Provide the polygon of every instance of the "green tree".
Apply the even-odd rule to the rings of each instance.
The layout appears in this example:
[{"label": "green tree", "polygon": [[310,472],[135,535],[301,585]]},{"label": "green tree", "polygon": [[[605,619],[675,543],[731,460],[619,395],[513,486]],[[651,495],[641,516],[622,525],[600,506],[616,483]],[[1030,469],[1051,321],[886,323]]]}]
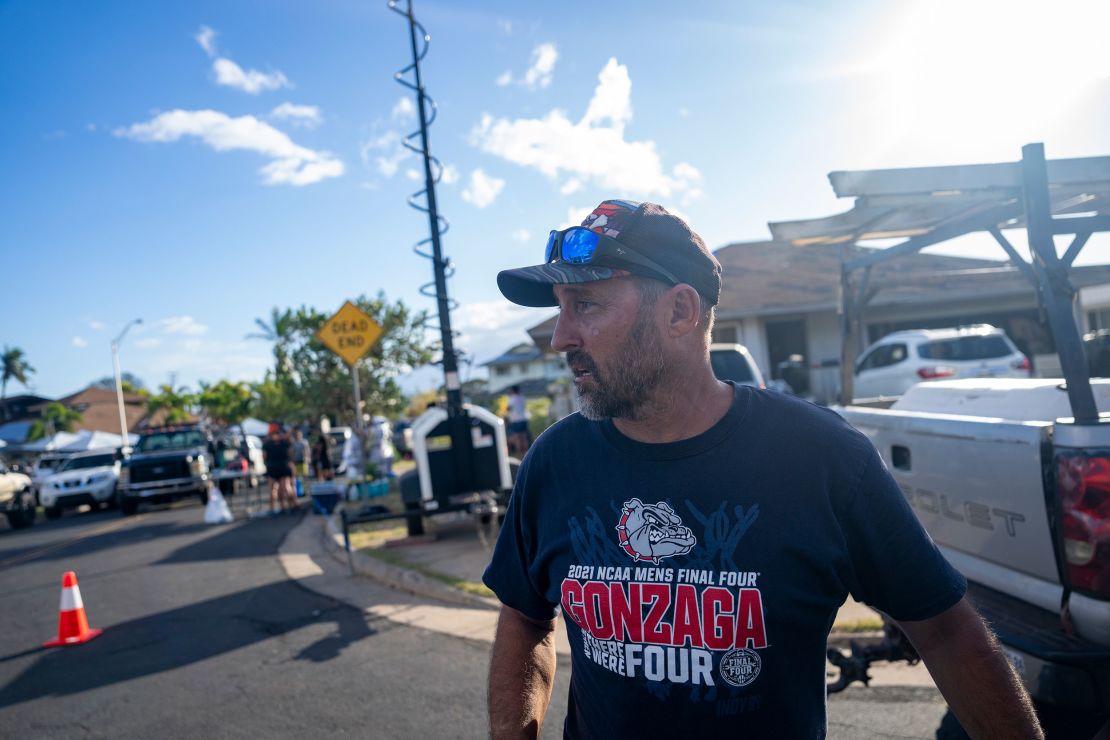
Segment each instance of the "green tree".
[{"label": "green tree", "polygon": [[263,380],[250,385],[251,399],[251,409],[250,414],[260,419],[268,421],[279,420],[306,421],[307,417],[302,418],[300,414],[300,404],[288,394],[287,389],[296,389],[293,384],[280,382],[275,376],[273,372],[268,371]]},{"label": "green tree", "polygon": [[28,440],[32,441],[53,435],[58,432],[72,432],[76,426],[84,420],[82,414],[57,402],[52,402],[47,404],[43,410],[41,417],[32,424],[28,436]]},{"label": "green tree", "polygon": [[260,339],[270,342],[273,346],[273,352],[275,360],[275,371],[279,377],[288,376],[293,373],[293,368],[289,358],[289,347],[294,335],[293,317],[291,309],[280,310],[275,306],[271,311],[271,315],[269,321],[259,318],[253,320],[260,331],[247,334],[246,339]]},{"label": "green tree", "polygon": [[0,406],[6,398],[6,388],[9,381],[14,380],[27,387],[29,376],[35,373],[35,369],[27,363],[24,352],[20,349],[15,347],[9,347],[5,345],[2,355],[2,376],[0,376]]},{"label": "green tree", "polygon": [[179,388],[175,390],[172,386],[165,384],[159,387],[158,392],[147,398],[146,405],[149,415],[162,410],[166,412],[165,422],[174,423],[186,421],[191,418],[193,409],[197,407],[197,395],[189,392],[186,388]]},{"label": "green tree", "polygon": [[200,391],[197,397],[197,404],[212,419],[229,426],[240,423],[250,415],[253,403],[252,388],[243,382],[233,383],[225,379],[212,384],[200,382]]}]

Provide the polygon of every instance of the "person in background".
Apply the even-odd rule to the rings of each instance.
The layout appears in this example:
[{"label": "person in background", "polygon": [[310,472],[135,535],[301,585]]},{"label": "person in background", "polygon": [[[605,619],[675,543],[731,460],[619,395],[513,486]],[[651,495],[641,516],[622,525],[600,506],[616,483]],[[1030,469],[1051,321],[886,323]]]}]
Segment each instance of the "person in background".
[{"label": "person in background", "polygon": [[309,467],[311,459],[311,448],[300,429],[295,429],[293,433],[292,444],[292,460],[297,478],[297,486],[303,486],[309,472]]},{"label": "person in background", "polygon": [[314,472],[314,477],[318,480],[331,480],[333,476],[333,465],[331,459],[331,453],[329,439],[326,434],[320,433],[317,438],[312,448],[311,455],[311,461]]},{"label": "person in background", "polygon": [[272,422],[269,426],[267,439],[263,445],[263,451],[269,483],[270,509],[272,514],[285,513],[295,508],[295,496],[292,490],[292,479],[293,471],[291,446],[288,437],[283,434],[280,425]]},{"label": "person in background", "polygon": [[392,430],[389,421],[383,416],[374,416],[371,423],[370,434],[370,463],[378,468],[379,477],[392,477],[392,466],[395,456],[395,451],[392,441]]},{"label": "person in background", "polygon": [[522,459],[532,443],[528,427],[528,422],[530,415],[526,407],[526,401],[518,385],[513,385],[508,396],[508,416],[509,424],[508,429],[510,454]]}]

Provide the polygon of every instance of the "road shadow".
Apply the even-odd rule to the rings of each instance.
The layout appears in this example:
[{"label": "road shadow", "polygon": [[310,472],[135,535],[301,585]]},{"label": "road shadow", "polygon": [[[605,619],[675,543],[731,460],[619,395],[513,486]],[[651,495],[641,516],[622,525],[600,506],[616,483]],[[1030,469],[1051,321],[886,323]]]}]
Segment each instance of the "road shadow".
[{"label": "road shadow", "polygon": [[[202,601],[108,627],[100,637],[83,645],[45,651],[40,658],[0,689],[0,709],[44,697],[63,697],[122,682],[184,667],[319,623],[334,624],[332,633],[299,651],[295,659],[322,663],[338,656],[349,645],[378,633],[357,609],[283,581]],[[7,658],[23,657],[24,652]]]},{"label": "road shadow", "polygon": [[69,542],[60,543],[55,547],[48,545],[41,545],[42,551],[36,553],[33,547],[0,551],[0,567],[10,559],[14,565],[61,560],[73,561],[88,555],[122,545],[129,545],[139,541],[167,536],[188,534],[205,528],[204,523],[186,524],[170,521],[153,521],[135,526],[123,526]]},{"label": "road shadow", "polygon": [[[186,544],[170,552],[153,564],[162,565],[224,560],[242,557],[252,557],[275,552],[288,531],[299,521],[299,515],[283,516],[236,521],[226,525],[194,525],[200,529],[214,529],[213,535]],[[192,529],[183,531],[196,531]]]}]

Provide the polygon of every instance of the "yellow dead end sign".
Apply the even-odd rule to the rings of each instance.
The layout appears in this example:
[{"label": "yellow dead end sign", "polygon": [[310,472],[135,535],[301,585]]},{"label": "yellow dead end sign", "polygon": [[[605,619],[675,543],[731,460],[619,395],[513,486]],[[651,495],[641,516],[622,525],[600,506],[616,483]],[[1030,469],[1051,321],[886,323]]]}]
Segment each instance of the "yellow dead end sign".
[{"label": "yellow dead end sign", "polygon": [[325,324],[316,334],[327,347],[338,355],[349,365],[354,365],[365,353],[369,351],[382,335],[383,329],[376,321],[348,300]]}]

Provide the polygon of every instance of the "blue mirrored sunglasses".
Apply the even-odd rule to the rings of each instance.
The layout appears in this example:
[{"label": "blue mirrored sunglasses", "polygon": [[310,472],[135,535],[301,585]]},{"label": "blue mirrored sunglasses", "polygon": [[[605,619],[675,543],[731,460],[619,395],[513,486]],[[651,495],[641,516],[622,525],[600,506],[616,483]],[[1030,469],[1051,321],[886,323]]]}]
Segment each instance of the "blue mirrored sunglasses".
[{"label": "blue mirrored sunglasses", "polygon": [[605,258],[607,267],[620,268],[626,264],[632,273],[643,274],[644,269],[656,274],[650,275],[677,284],[683,282],[662,266],[612,238],[587,228],[578,226],[558,231],[554,229],[550,232],[545,251],[545,264],[558,260],[572,264],[591,264],[598,258]]}]

